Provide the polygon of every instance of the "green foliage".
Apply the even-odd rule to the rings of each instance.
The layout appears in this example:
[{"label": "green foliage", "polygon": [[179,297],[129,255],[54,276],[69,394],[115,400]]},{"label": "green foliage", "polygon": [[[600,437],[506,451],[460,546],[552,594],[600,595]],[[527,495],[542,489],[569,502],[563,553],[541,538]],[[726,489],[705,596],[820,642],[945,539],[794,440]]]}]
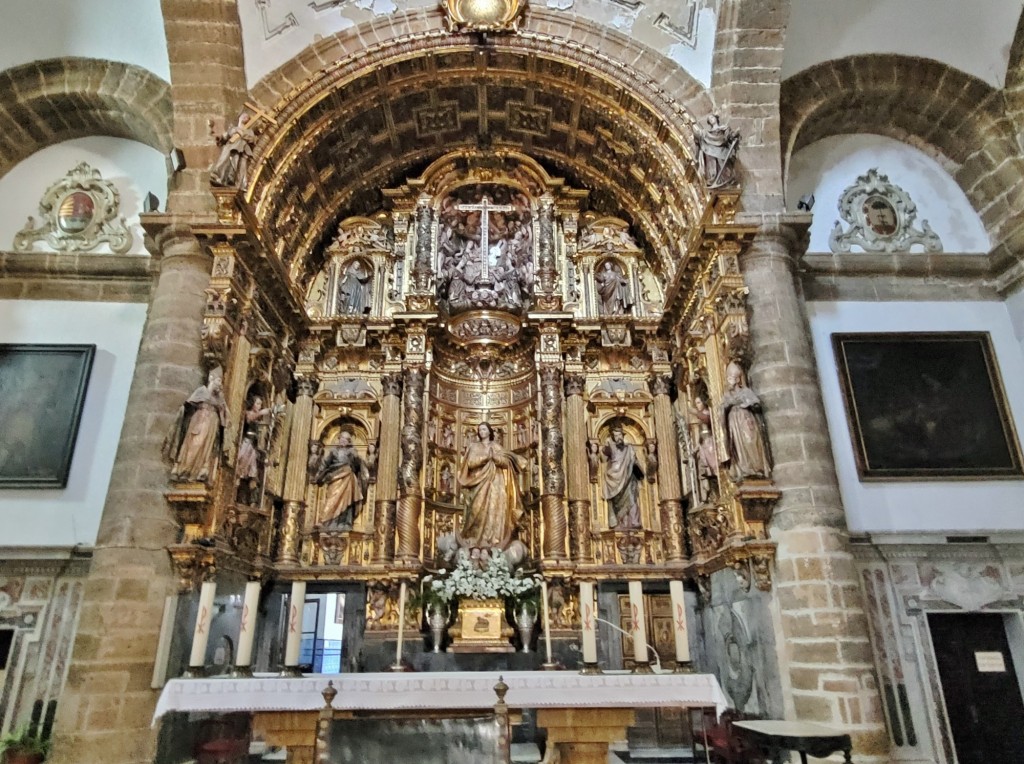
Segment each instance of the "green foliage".
[{"label": "green foliage", "polygon": [[40,736],[37,730],[33,729],[31,725],[27,723],[0,738],[0,754],[8,752],[40,755],[45,757],[50,753],[51,741]]}]

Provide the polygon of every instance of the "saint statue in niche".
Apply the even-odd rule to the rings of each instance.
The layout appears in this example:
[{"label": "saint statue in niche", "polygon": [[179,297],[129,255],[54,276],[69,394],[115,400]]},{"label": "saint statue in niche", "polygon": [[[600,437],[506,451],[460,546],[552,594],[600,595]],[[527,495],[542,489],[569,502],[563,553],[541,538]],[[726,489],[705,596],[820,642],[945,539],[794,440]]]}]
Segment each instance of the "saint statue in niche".
[{"label": "saint statue in niche", "polygon": [[504,449],[495,442],[494,430],[487,422],[481,422],[477,428],[477,439],[468,445],[457,478],[460,487],[468,490],[468,503],[457,538],[459,546],[476,550],[498,548],[504,550],[511,542],[517,522],[523,511],[521,498],[517,482],[517,473],[527,465],[524,459]]},{"label": "saint statue in niche", "polygon": [[163,444],[164,457],[172,460],[171,480],[177,482],[207,482],[215,469],[222,439],[223,428],[227,426],[227,408],[222,389],[222,369],[218,367],[209,373],[207,384],[199,386],[180,407],[171,430]]},{"label": "saint statue in niche", "polygon": [[746,384],[743,369],[734,361],[728,365],[726,372],[726,389],[721,402],[721,410],[724,423],[728,452],[721,461],[727,463],[730,476],[738,483],[747,478],[770,478],[772,467],[768,444],[767,431],[759,398]]},{"label": "saint statue in niche", "polygon": [[526,196],[515,188],[481,184],[460,189],[443,200],[439,213],[439,260],[437,280],[438,296],[451,313],[471,308],[499,309],[519,312],[528,304],[534,280],[530,202]]},{"label": "saint statue in niche", "polygon": [[258,499],[258,490],[263,450],[260,445],[272,408],[263,406],[263,398],[256,394],[242,416],[243,434],[237,455],[236,468],[236,502],[248,505],[255,505]]},{"label": "saint statue in niche", "polygon": [[698,493],[700,500],[708,500],[717,489],[718,473],[718,462],[717,452],[711,427],[711,412],[707,405],[703,396],[697,395],[690,410],[696,431],[696,436],[693,440],[693,454],[695,458],[697,475],[700,482]]},{"label": "saint statue in niche", "polygon": [[602,450],[605,461],[605,469],[602,496],[609,504],[609,527],[622,530],[636,529],[641,527],[639,502],[639,487],[644,475],[635,447],[625,441],[623,428],[619,425],[613,426]]},{"label": "saint statue in niche", "polygon": [[372,269],[362,259],[355,259],[348,264],[344,271],[338,287],[337,296],[337,314],[342,315],[353,315],[360,316],[370,311],[370,290],[373,273]]},{"label": "saint statue in niche", "polygon": [[364,499],[366,486],[369,478],[367,467],[358,454],[352,442],[352,434],[343,430],[339,435],[335,447],[326,450],[321,459],[312,482],[318,485],[326,485],[326,497],[320,516],[320,526],[326,529],[349,530],[357,516],[359,506]]},{"label": "saint statue in niche", "polygon": [[253,155],[253,148],[256,142],[256,135],[249,125],[251,117],[247,112],[242,112],[239,117],[237,123],[221,135],[216,137],[217,145],[221,147],[221,153],[210,169],[210,181],[213,186],[242,188],[247,180],[248,167]]},{"label": "saint statue in niche", "polygon": [[628,281],[622,271],[621,267],[614,260],[606,260],[595,274],[594,278],[596,283],[598,296],[598,310],[600,315],[623,315],[632,306],[628,286]]}]

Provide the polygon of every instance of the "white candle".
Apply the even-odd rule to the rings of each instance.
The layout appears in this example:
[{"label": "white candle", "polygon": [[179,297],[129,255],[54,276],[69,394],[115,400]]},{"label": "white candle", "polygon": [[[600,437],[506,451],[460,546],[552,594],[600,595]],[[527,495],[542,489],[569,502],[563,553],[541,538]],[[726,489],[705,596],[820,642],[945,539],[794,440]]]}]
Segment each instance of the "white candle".
[{"label": "white candle", "polygon": [[673,617],[673,628],[675,640],[675,655],[677,663],[686,663],[690,661],[690,654],[683,581],[670,581],[670,593]]},{"label": "white candle", "polygon": [[550,620],[548,594],[546,581],[542,580],[541,585],[542,611],[542,621],[545,637],[546,655],[548,664],[552,664],[552,652],[550,628]]},{"label": "white candle", "polygon": [[305,601],[306,583],[297,581],[292,584],[291,594],[289,602],[289,616],[285,656],[285,667],[298,667],[301,645],[302,621]]},{"label": "white candle", "polygon": [[597,611],[595,603],[595,585],[591,582],[580,582],[580,607],[582,631],[582,640],[583,660],[585,664],[597,664]]},{"label": "white candle", "polygon": [[240,667],[247,667],[251,665],[259,597],[261,586],[259,581],[250,581],[246,585],[241,620],[235,666]]},{"label": "white candle", "polygon": [[405,616],[405,612],[407,592],[407,583],[403,580],[400,585],[400,589],[398,611],[398,633],[396,647],[396,656],[395,665],[400,667],[402,660],[403,642],[404,636]]},{"label": "white candle", "polygon": [[194,631],[192,646],[189,663],[189,667],[201,667],[205,665],[205,659],[216,589],[216,581],[207,581],[202,584],[200,593],[198,613]]},{"label": "white candle", "polygon": [[629,581],[629,597],[631,612],[631,629],[634,651],[634,659],[638,664],[649,662],[647,646],[642,584],[638,581]]}]

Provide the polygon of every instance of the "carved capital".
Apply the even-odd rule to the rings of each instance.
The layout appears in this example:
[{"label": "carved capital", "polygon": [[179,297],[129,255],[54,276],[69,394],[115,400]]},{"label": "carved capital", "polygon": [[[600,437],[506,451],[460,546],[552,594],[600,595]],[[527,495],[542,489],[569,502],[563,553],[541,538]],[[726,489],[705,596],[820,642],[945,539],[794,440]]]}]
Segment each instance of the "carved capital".
[{"label": "carved capital", "polygon": [[303,376],[298,376],[296,379],[296,396],[312,397],[316,391],[317,385],[317,380],[311,377]]},{"label": "carved capital", "polygon": [[566,397],[583,394],[585,388],[586,378],[584,374],[566,374],[564,382]]},{"label": "carved capital", "polygon": [[649,388],[653,396],[670,395],[672,388],[672,376],[669,374],[652,374],[648,379]]},{"label": "carved capital", "polygon": [[381,377],[382,390],[384,396],[402,396],[403,379],[401,373],[397,372],[396,373],[386,374]]}]

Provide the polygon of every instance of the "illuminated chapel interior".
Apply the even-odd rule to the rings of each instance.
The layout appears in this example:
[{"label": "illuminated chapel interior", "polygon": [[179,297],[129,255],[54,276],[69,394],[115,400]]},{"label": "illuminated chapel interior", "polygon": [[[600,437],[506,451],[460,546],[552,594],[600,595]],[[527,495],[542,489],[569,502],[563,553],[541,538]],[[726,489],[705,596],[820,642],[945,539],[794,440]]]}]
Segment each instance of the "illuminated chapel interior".
[{"label": "illuminated chapel interior", "polygon": [[967,41],[957,0],[886,0],[867,7],[830,0],[93,0],[89,2],[8,0],[0,59],[0,762],[25,745],[52,762],[471,762],[603,763],[792,760],[974,764],[1024,760],[1024,527],[1022,246],[1022,0],[988,0]]}]

